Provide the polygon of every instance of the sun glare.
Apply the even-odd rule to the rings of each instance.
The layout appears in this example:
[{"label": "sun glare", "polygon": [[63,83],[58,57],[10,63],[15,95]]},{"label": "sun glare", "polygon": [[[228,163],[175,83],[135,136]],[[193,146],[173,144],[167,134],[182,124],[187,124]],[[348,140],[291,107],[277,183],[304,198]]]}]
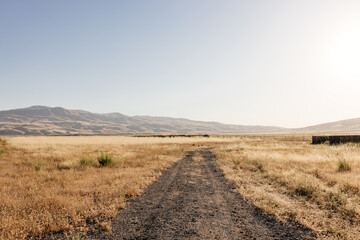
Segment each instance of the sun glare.
[{"label": "sun glare", "polygon": [[355,26],[350,26],[342,30],[344,31],[339,32],[335,39],[336,39],[333,44],[332,65],[334,71],[338,78],[345,81],[358,81],[360,77],[360,29]]}]

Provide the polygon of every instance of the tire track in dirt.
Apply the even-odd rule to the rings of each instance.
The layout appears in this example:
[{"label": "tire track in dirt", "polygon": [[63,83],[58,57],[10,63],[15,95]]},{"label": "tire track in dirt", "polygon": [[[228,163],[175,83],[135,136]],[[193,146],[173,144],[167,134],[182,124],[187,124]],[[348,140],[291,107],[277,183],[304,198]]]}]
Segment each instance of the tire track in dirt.
[{"label": "tire track in dirt", "polygon": [[[221,170],[216,166],[215,157],[208,148],[188,152],[185,157],[177,162],[170,168],[164,171],[161,177],[144,191],[142,195],[131,201],[125,209],[120,211],[112,222],[112,232],[108,234],[94,235],[87,237],[101,239],[315,239],[314,235],[311,231],[296,223],[279,221],[272,216],[264,213],[233,190],[235,187],[225,179]],[[193,157],[197,152],[202,156],[203,160],[194,160]]]}]

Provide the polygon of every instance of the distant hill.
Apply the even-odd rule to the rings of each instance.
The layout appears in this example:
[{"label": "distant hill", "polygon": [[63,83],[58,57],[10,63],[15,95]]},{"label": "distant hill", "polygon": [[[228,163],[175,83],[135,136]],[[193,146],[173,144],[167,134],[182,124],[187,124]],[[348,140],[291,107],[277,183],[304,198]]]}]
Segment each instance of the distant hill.
[{"label": "distant hill", "polygon": [[104,135],[129,134],[235,134],[258,133],[344,133],[360,133],[360,118],[351,119],[321,124],[302,128],[295,128],[291,129],[278,127],[266,126],[231,125],[215,122],[194,121],[182,118],[154,117],[146,116],[128,116],[118,113],[98,114],[80,110],[70,110],[59,107],[33,106],[28,108],[0,111],[0,135]]},{"label": "distant hill", "polygon": [[360,118],[355,118],[353,119],[343,120],[339,121],[321,124],[307,127],[303,128],[293,129],[297,132],[306,133],[360,133]]},{"label": "distant hill", "polygon": [[193,121],[187,119],[177,118],[139,116],[128,116],[118,113],[98,114],[80,110],[70,110],[59,107],[54,108],[43,106],[33,106],[28,108],[0,111],[0,135],[66,135],[119,134],[210,134],[229,134],[252,133],[265,133],[280,132],[285,129],[277,127],[255,126],[231,125],[214,122]]}]

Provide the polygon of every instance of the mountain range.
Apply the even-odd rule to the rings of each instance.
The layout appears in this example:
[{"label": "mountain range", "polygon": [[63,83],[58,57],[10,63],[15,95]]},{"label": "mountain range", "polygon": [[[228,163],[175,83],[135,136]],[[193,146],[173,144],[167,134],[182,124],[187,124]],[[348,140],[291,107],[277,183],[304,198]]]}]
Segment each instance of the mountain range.
[{"label": "mountain range", "polygon": [[95,134],[102,135],[129,134],[212,134],[225,134],[271,132],[279,131],[282,128],[274,127],[252,126],[231,125],[214,122],[208,122],[196,121],[180,118],[155,117],[145,116],[128,116],[118,113],[98,114],[80,110],[70,110],[59,107],[33,106],[28,108],[0,111],[0,135],[91,135]]},{"label": "mountain range", "polygon": [[128,116],[118,113],[98,114],[80,110],[70,110],[60,107],[32,106],[33,107],[0,111],[0,135],[110,135],[133,134],[234,134],[257,133],[337,133],[344,132],[349,133],[360,132],[360,118],[341,121],[317,125],[304,128],[291,129],[269,126],[258,126],[236,125],[225,124],[214,122],[195,121],[181,118],[155,117],[145,116]]}]

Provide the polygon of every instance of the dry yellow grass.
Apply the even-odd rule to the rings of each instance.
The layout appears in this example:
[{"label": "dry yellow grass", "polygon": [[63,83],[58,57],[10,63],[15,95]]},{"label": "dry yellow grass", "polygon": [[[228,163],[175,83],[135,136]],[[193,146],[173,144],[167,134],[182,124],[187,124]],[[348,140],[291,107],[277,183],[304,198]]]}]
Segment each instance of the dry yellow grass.
[{"label": "dry yellow grass", "polygon": [[[198,138],[174,138],[94,137],[12,137],[0,142],[0,239],[17,239],[29,236],[40,236],[45,233],[50,232],[81,230],[94,225],[109,230],[110,220],[116,213],[118,209],[124,207],[126,200],[140,194],[143,189],[160,175],[160,170],[169,166],[183,155],[185,151],[201,146],[220,146],[213,150],[218,159],[218,163],[228,178],[237,184],[239,192],[259,207],[281,219],[293,219],[319,233],[319,238],[330,239],[360,239],[360,144],[350,144],[334,146],[310,144],[310,136],[271,136],[251,136]],[[102,154],[110,156],[113,162],[110,166],[101,168],[96,158]]]},{"label": "dry yellow grass", "polygon": [[[109,221],[116,213],[119,208],[123,208],[126,200],[137,195],[150,183],[160,175],[160,170],[166,168],[183,155],[185,151],[198,146],[225,143],[233,140],[228,138],[150,138],[116,137],[12,137],[4,138],[6,142],[0,140],[0,239],[19,239],[31,236],[40,236],[45,233],[78,230],[84,230],[89,226],[98,225],[107,230],[110,226]],[[101,167],[98,162],[97,157],[102,154],[108,154],[114,163],[109,166]]]},{"label": "dry yellow grass", "polygon": [[236,183],[240,193],[253,202],[257,206],[277,216],[281,219],[293,219],[319,233],[319,239],[360,239],[360,144],[348,144],[335,146],[323,145],[310,145],[311,136],[243,136],[236,140],[237,142],[220,147],[214,150],[218,159],[218,163],[228,178]]}]

